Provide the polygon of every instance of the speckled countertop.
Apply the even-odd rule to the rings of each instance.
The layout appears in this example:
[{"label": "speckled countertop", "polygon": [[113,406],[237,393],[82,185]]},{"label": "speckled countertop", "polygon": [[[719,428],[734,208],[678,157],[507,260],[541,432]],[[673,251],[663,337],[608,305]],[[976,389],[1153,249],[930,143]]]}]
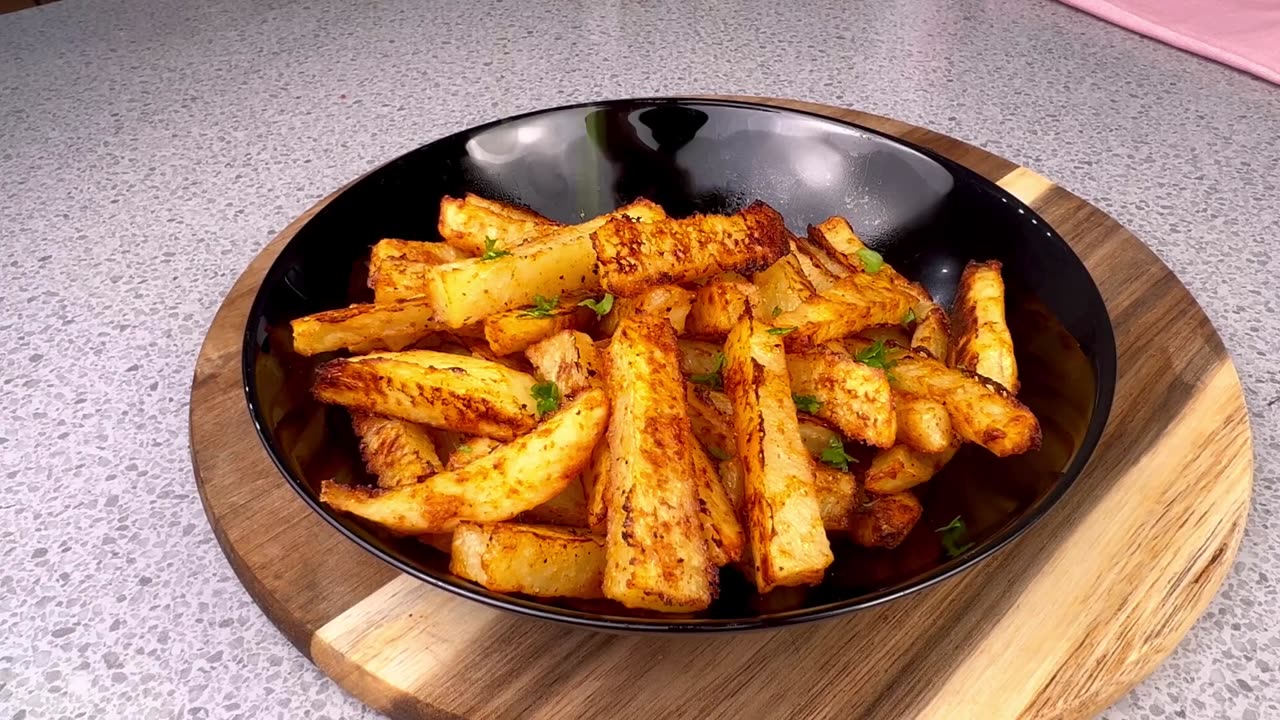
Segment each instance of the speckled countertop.
[{"label": "speckled countertop", "polygon": [[326,193],[374,166],[435,137],[487,120],[540,107],[607,97],[711,92],[787,96],[855,107],[938,129],[1036,169],[1110,212],[1153,247],[1189,286],[1224,336],[1246,385],[1257,447],[1256,498],[1240,557],[1219,597],[1168,661],[1104,718],[1280,718],[1280,486],[1280,358],[1280,309],[1273,279],[1280,268],[1280,89],[1128,33],[1053,3],[1006,0],[875,3],[726,1],[484,3],[466,0],[436,2],[67,0],[0,18],[0,572],[0,718],[105,718],[372,717],[289,646],[240,588],[207,527],[193,484],[187,446],[187,400],[193,362],[206,327],[237,274],[277,231]]}]

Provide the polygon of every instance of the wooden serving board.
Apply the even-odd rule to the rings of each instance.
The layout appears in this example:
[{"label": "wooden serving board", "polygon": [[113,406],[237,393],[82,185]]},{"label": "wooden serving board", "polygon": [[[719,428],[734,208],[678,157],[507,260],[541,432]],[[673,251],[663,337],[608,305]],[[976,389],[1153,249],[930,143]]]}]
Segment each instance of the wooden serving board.
[{"label": "wooden serving board", "polygon": [[967,144],[918,127],[868,114],[804,103],[766,101],[852,121],[932,149],[997,182],[1035,209],[1073,246],[1098,283],[1114,323],[1119,353],[1119,376],[1110,423],[1085,473],[1060,503],[1028,533],[977,567],[921,592],[841,619],[735,635],[665,637],[604,634],[502,613],[401,575],[343,538],[302,502],[275,469],[253,430],[241,386],[240,350],[247,312],[262,277],[289,238],[328,198],[284,230],[246,269],[216,315],[198,359],[191,397],[191,445],[195,476],[213,531],[242,582],[270,619],[305,654],[351,694],[394,717],[469,718],[666,718],[679,717],[1052,718],[1092,716],[1147,675],[1172,650],[1215,594],[1235,556],[1245,524],[1252,483],[1252,448],[1246,409],[1237,374],[1217,334],[1190,294],[1152,252],[1105,213],[1035,173]]}]

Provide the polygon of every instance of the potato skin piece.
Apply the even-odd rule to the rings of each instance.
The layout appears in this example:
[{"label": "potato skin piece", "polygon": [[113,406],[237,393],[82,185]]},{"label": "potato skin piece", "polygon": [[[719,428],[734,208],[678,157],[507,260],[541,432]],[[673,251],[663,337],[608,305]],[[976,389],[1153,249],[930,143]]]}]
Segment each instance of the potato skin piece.
[{"label": "potato skin piece", "polygon": [[810,585],[820,583],[833,558],[823,526],[815,485],[812,461],[802,441],[780,336],[767,333],[768,326],[745,312],[726,341],[725,389],[732,403],[736,450],[745,474],[745,506],[750,550],[757,589],[763,593],[779,586]]},{"label": "potato skin piece", "polygon": [[629,607],[669,612],[690,612],[708,608],[715,591],[715,567],[710,561],[698,508],[696,482],[690,471],[692,437],[684,401],[684,381],[679,372],[679,358],[674,331],[666,317],[638,314],[622,320],[607,352],[607,387],[611,398],[613,419],[608,430],[609,478],[605,492],[607,512],[605,596]]},{"label": "potato skin piece", "polygon": [[907,536],[919,520],[923,512],[922,503],[909,491],[876,498],[867,509],[856,515],[849,535],[853,542],[864,547],[893,549],[898,546]]},{"label": "potato skin piece", "polygon": [[580,529],[511,523],[486,524],[463,522],[453,532],[450,572],[497,592],[517,593],[539,597],[601,598],[604,567],[604,544],[602,538]]},{"label": "potato skin piece", "polygon": [[379,487],[387,488],[417,483],[443,469],[443,464],[429,435],[422,426],[404,421],[356,412],[352,414],[353,429],[360,442],[361,453],[368,471],[376,476]]},{"label": "potato skin piece", "polygon": [[954,435],[949,414],[945,406],[938,401],[902,392],[893,392],[894,406],[897,416],[897,442],[908,446],[921,453],[940,453],[950,445]]},{"label": "potato skin piece", "polygon": [[670,219],[649,224],[639,223],[626,218],[614,218],[591,234],[599,264],[601,285],[607,290],[621,297],[634,297],[650,287],[688,282],[731,270],[749,274],[766,268],[790,250],[790,236],[780,215],[766,204],[757,201],[737,214],[730,216],[699,215],[679,220]]},{"label": "potato skin piece", "polygon": [[888,495],[904,491],[928,481],[952,459],[960,446],[959,437],[953,437],[951,443],[939,453],[922,453],[904,445],[897,445],[874,455],[864,477],[864,487],[867,493],[874,495]]},{"label": "potato skin piece", "polygon": [[496,522],[513,518],[554,498],[581,472],[608,422],[609,404],[602,390],[593,390],[570,402],[536,429],[456,470],[440,472],[420,483],[389,489],[349,486],[323,481],[319,499],[330,506],[376,523],[396,533],[411,535],[451,531],[461,521]]},{"label": "potato skin piece", "polygon": [[295,351],[305,356],[345,349],[368,349],[374,347],[382,349],[399,350],[415,343],[432,334],[447,329],[436,317],[433,304],[423,299],[412,299],[389,304],[360,304],[313,314],[290,321]]},{"label": "potato skin piece", "polygon": [[1012,337],[1006,321],[1004,284],[1001,274],[1002,264],[995,260],[982,263],[969,262],[962,273],[951,315],[952,339],[948,364],[968,370],[999,383],[1016,395],[1019,389],[1017,366]]},{"label": "potato skin piece", "polygon": [[884,370],[859,363],[844,352],[821,346],[803,353],[788,354],[787,365],[793,394],[814,396],[821,403],[814,415],[833,424],[847,437],[875,447],[891,447],[895,440],[898,422],[888,381]]},{"label": "potato skin piece", "polygon": [[535,382],[531,376],[483,359],[426,350],[416,350],[397,353],[378,353],[352,358],[336,359],[318,366],[312,392],[320,402],[343,405],[354,410],[396,418],[433,427],[506,440],[532,429],[536,422],[532,389]]}]

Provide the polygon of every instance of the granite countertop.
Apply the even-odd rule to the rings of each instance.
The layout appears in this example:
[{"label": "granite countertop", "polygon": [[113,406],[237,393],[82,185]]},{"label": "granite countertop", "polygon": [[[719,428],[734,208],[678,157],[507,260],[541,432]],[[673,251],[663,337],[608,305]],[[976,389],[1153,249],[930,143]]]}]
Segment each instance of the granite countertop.
[{"label": "granite countertop", "polygon": [[373,717],[297,653],[255,607],[220,553],[199,505],[188,457],[187,404],[194,359],[212,315],[239,272],[278,230],[332,189],[384,161],[452,130],[539,107],[610,97],[706,92],[785,96],[854,107],[935,128],[1035,169],[1110,212],[1155,249],[1204,305],[1233,355],[1247,391],[1257,448],[1256,499],[1238,562],[1205,616],[1154,675],[1102,716],[1106,718],[1280,718],[1280,486],[1280,359],[1273,353],[1280,328],[1274,277],[1280,274],[1280,88],[1122,31],[1054,3],[1001,0],[897,3],[544,1],[503,7],[468,0],[360,2],[328,0],[216,0],[207,3],[67,0],[0,17],[0,509],[0,718],[98,718]]}]

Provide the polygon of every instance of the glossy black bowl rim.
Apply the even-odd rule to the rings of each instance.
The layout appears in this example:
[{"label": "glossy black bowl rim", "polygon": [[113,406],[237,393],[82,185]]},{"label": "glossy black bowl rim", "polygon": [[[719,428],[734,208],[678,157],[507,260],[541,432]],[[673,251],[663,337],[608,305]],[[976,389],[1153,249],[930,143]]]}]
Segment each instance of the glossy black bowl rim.
[{"label": "glossy black bowl rim", "polygon": [[[621,632],[704,633],[772,628],[821,620],[873,607],[937,584],[993,555],[1038,522],[1069,490],[1090,460],[1107,422],[1114,397],[1117,361],[1113,325],[1096,283],[1090,275],[1091,286],[1103,310],[1092,364],[1096,373],[1093,414],[1081,444],[1057,483],[1022,515],[986,541],[917,578],[849,600],[747,618],[675,618],[608,615],[539,603],[530,599],[494,592],[454,576],[452,581],[435,576],[380,549],[347,526],[347,522],[324,506],[287,467],[266,430],[264,416],[255,396],[256,372],[253,361],[258,321],[262,316],[266,280],[281,271],[278,256],[264,275],[247,317],[241,361],[245,396],[256,433],[277,469],[308,506],[348,539],[390,566],[444,591],[496,608],[530,617],[603,631]],[[575,109],[675,104],[721,107],[806,116],[876,136],[939,162],[951,172],[964,175],[1005,199],[1011,205],[1043,223],[1051,237],[1076,253],[1051,225],[1021,201],[990,180],[939,153],[857,123],[808,111],[754,102],[690,97],[653,97],[594,101],[540,109],[488,122],[439,138],[393,158],[351,182],[352,186],[405,156],[436,143],[452,140],[539,115]]]}]

